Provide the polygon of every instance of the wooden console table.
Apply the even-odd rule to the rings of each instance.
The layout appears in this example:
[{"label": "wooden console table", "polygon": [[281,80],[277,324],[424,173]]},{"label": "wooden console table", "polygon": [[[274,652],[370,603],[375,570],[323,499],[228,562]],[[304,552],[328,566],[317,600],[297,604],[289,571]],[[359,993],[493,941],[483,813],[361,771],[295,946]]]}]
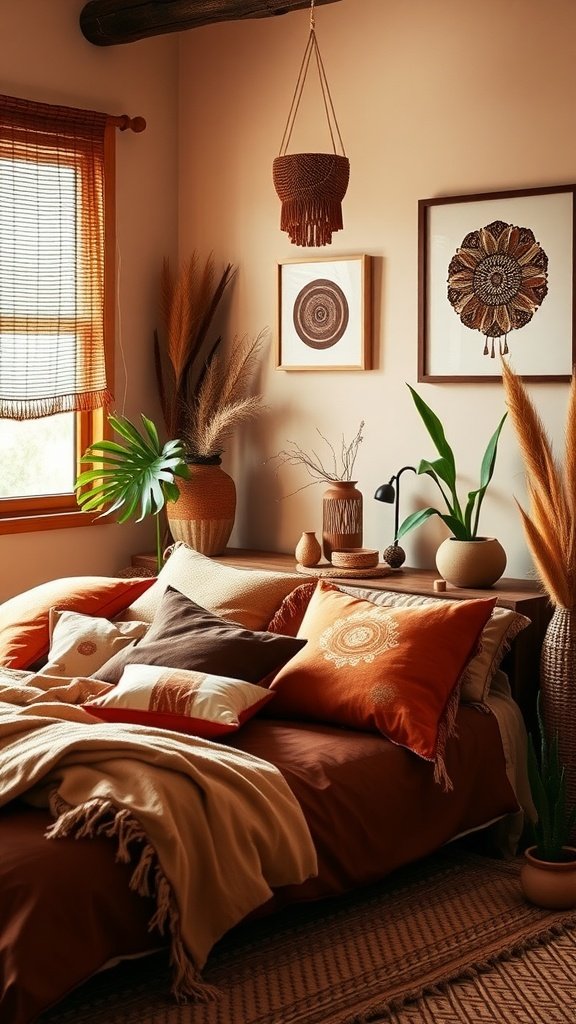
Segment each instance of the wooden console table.
[{"label": "wooden console table", "polygon": [[[515,696],[522,709],[529,729],[535,725],[535,700],[539,685],[539,668],[541,643],[552,612],[548,599],[537,582],[523,579],[502,578],[493,587],[486,589],[463,589],[447,584],[444,592],[434,591],[434,580],[438,579],[438,571],[402,567],[381,578],[360,579],[347,577],[339,581],[347,586],[358,587],[455,600],[480,599],[495,595],[498,604],[521,613],[531,619],[531,625],[519,634],[503,666],[514,682]],[[230,548],[215,560],[239,569],[258,569],[294,573],[296,566],[294,555],[245,549]],[[151,553],[133,555],[132,562],[133,567],[156,571],[156,555]],[[302,575],[302,583],[312,578]]]}]

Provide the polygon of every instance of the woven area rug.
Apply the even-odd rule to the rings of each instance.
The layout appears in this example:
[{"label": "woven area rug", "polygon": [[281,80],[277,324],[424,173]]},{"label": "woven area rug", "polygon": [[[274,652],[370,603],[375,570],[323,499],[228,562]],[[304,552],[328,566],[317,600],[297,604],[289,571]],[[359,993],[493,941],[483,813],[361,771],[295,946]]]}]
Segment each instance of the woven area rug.
[{"label": "woven area rug", "polygon": [[[469,1020],[507,1022],[531,1021],[576,1022],[573,993],[576,952],[576,912],[550,912],[525,903],[518,884],[519,865],[455,849],[451,849],[395,873],[383,883],[339,899],[291,909],[271,918],[245,925],[218,943],[204,971],[205,980],[221,989],[221,998],[211,1003],[177,1006],[168,995],[169,973],[164,956],[129,962],[100,974],[43,1017],[39,1024],[328,1024],[364,1024],[388,1020],[397,1024]],[[495,976],[494,1017],[489,1016],[478,985]],[[514,1009],[514,993],[525,998],[515,1004],[521,1009],[531,990],[535,1017]],[[565,954],[548,954],[565,940]]]}]

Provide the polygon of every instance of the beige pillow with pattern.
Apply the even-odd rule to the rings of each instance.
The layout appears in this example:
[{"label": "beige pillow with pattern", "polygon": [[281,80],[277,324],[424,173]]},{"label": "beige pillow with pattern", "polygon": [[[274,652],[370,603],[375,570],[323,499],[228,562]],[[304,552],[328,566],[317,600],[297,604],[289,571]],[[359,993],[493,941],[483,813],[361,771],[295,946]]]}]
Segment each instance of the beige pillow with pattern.
[{"label": "beige pillow with pattern", "polygon": [[154,617],[167,586],[172,587],[197,604],[225,619],[236,622],[251,630],[260,630],[264,628],[286,595],[302,583],[302,577],[297,574],[280,573],[266,570],[238,569],[221,563],[190,548],[182,542],[177,542],[154,583],[145,594],[122,612],[122,620],[135,619],[150,623]]},{"label": "beige pillow with pattern", "polygon": [[144,635],[148,628],[148,624],[142,621],[112,622],[104,618],[90,616],[70,611],[52,608],[49,616],[50,646],[47,663],[39,669],[38,674],[64,677],[90,676],[116,653]]}]

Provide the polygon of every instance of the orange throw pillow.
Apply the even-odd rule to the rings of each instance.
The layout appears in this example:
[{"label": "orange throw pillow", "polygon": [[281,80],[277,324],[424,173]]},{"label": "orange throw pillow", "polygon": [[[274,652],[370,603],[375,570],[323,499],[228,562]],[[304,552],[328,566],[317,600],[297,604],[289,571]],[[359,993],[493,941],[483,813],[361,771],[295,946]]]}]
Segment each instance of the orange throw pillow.
[{"label": "orange throw pillow", "polygon": [[467,663],[475,652],[481,634],[495,604],[495,598],[412,608],[379,607],[368,601],[347,595],[321,579],[308,606],[297,635],[309,642],[278,673],[269,688],[275,693],[274,717],[311,719],[363,730],[377,731],[435,765],[435,779],[452,789],[444,764],[445,742],[453,732],[459,698],[460,678]]},{"label": "orange throw pillow", "polygon": [[0,604],[0,665],[18,669],[27,668],[46,655],[49,649],[49,615],[51,607],[107,618],[111,618],[126,608],[156,581],[152,578],[122,578],[98,576],[82,576],[55,579],[28,590]]}]

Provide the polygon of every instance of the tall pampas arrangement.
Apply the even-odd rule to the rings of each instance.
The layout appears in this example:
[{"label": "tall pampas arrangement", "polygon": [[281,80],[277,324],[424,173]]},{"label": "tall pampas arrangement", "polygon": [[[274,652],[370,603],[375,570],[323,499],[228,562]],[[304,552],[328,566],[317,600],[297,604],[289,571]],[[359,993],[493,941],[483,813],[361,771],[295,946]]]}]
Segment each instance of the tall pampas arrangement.
[{"label": "tall pampas arrangement", "polygon": [[253,369],[267,332],[262,332],[254,339],[235,339],[224,354],[221,336],[214,336],[214,321],[223,298],[236,273],[231,264],[227,264],[221,274],[217,275],[212,255],[202,265],[197,254],[193,253],[174,274],[168,260],[164,259],[161,275],[161,308],[163,332],[154,331],[155,366],[163,415],[169,435],[183,440],[187,460],[191,462],[218,462],[226,442],[238,426],[262,411],[261,396],[250,394]]},{"label": "tall pampas arrangement", "polygon": [[[506,399],[525,463],[530,507],[528,512],[519,505],[525,536],[539,576],[551,602],[555,607],[543,641],[540,662],[540,682],[543,716],[548,738],[557,741],[567,796],[567,815],[576,803],[576,376],[572,374],[566,422],[564,459],[561,463],[555,458],[550,440],[520,377],[503,360],[502,371]],[[576,843],[576,827],[572,826],[572,844]]]},{"label": "tall pampas arrangement", "polygon": [[506,400],[526,467],[527,485],[530,507],[528,512],[518,503],[526,539],[540,579],[550,599],[556,607],[573,610],[576,606],[576,378],[572,378],[569,395],[564,458],[561,464],[555,456],[544,426],[521,378],[503,360],[502,373]]}]

